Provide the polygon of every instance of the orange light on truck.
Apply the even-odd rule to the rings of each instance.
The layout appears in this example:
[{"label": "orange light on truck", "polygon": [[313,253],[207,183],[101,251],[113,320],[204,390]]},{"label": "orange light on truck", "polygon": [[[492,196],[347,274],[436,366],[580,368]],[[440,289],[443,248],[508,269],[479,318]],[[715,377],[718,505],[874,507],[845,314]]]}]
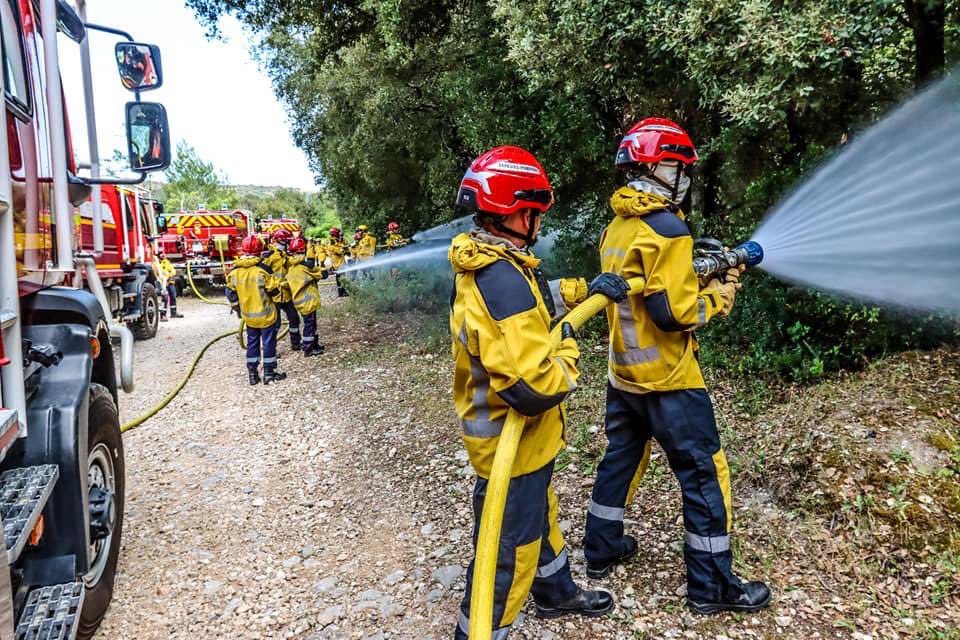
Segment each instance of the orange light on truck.
[{"label": "orange light on truck", "polygon": [[95,337],[91,337],[91,353],[94,360],[98,358],[101,352],[101,347],[100,342],[98,338],[94,336]]}]

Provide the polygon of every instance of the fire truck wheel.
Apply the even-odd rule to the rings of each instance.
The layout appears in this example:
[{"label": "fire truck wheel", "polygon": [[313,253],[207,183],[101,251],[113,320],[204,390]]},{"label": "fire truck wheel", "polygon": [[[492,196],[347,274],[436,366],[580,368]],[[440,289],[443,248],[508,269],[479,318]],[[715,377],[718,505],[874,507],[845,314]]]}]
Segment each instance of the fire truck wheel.
[{"label": "fire truck wheel", "polygon": [[89,572],[82,577],[86,591],[78,625],[78,639],[85,640],[91,638],[103,620],[112,598],[121,540],[124,509],[125,476],[124,453],[117,408],[107,387],[92,383],[89,403],[88,424],[88,478],[89,506],[91,513],[91,559]]},{"label": "fire truck wheel", "polygon": [[140,319],[135,322],[132,327],[135,338],[139,340],[146,340],[155,337],[158,331],[160,314],[159,298],[156,289],[153,284],[147,282],[143,284],[142,291],[142,306]]}]

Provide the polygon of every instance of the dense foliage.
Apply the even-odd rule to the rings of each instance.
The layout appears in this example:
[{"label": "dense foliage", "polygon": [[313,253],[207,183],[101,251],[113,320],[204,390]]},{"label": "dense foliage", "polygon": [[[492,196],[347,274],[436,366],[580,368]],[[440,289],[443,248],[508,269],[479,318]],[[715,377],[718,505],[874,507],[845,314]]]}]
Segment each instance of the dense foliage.
[{"label": "dense foliage", "polygon": [[[689,203],[696,232],[733,242],[747,237],[765,211],[819,160],[960,57],[960,0],[796,0],[532,0],[520,3],[509,0],[187,0],[214,32],[219,16],[233,14],[260,36],[257,52],[290,111],[296,143],[304,149],[348,225],[362,221],[378,228],[395,218],[408,229],[422,229],[454,217],[451,202],[466,163],[480,151],[498,143],[529,146],[545,164],[559,195],[549,223],[563,234],[558,259],[567,272],[595,270],[595,241],[608,216],[605,202],[618,178],[611,161],[620,135],[634,120],[652,113],[675,118],[690,130],[700,149],[699,175]],[[861,357],[859,341],[874,344],[863,331],[849,339],[847,332],[867,310],[848,307],[766,281],[751,294],[751,315],[738,318],[759,331],[757,309],[780,316],[761,329],[771,337],[763,349],[792,350],[797,346],[789,332],[795,315],[806,329],[799,370],[817,370],[824,358],[809,355],[837,348],[837,364]],[[910,333],[891,330],[868,351],[911,344]]]}]

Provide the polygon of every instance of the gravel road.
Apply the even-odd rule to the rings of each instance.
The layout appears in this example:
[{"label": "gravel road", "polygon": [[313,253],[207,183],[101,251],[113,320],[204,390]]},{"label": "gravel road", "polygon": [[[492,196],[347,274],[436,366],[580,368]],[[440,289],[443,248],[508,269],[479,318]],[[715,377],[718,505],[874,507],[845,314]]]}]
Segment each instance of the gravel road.
[{"label": "gravel road", "polygon": [[[266,387],[247,385],[242,353],[234,337],[222,340],[207,352],[191,382],[169,407],[125,437],[128,486],[122,553],[114,600],[97,638],[146,640],[156,638],[450,639],[470,554],[472,471],[462,448],[449,399],[450,365],[446,347],[428,347],[415,320],[396,318],[362,323],[335,309],[320,318],[321,338],[328,348],[326,356],[305,360],[281,344],[281,366],[289,379]],[[594,471],[578,462],[576,447],[597,446],[603,436],[570,442],[573,464],[559,464],[555,481],[575,579],[585,586],[611,588],[619,606],[609,618],[542,621],[523,613],[510,638],[557,640],[613,640],[645,638],[847,638],[864,639],[923,637],[921,624],[876,601],[882,597],[918,612],[927,630],[956,628],[949,597],[934,604],[917,587],[933,569],[893,578],[860,580],[857,571],[830,559],[848,556],[856,568],[859,546],[830,531],[826,522],[799,520],[756,491],[737,494],[739,570],[770,581],[778,597],[773,606],[758,616],[693,617],[683,605],[684,585],[679,498],[675,482],[657,453],[626,524],[644,542],[639,558],[598,584],[585,580],[580,539]],[[137,390],[121,398],[122,421],[136,417],[166,395],[206,341],[237,324],[224,308],[186,299],[181,305],[186,318],[163,324],[157,339],[136,344]],[[598,421],[586,434],[598,431],[602,374],[588,380],[571,403],[571,413]],[[715,396],[720,414],[762,435],[771,417],[740,416],[720,391]],[[825,402],[812,395],[818,422]],[[785,404],[784,421],[796,420]]]}]

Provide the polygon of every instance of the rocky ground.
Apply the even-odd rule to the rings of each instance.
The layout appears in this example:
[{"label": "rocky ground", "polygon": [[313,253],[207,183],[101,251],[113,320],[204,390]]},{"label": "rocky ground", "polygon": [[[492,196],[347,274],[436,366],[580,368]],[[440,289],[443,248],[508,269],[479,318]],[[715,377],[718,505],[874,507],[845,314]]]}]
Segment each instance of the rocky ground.
[{"label": "rocky ground", "polygon": [[[449,348],[419,320],[360,321],[333,306],[320,321],[327,356],[305,360],[281,346],[281,367],[290,378],[271,386],[247,386],[241,350],[232,336],[209,349],[191,382],[169,407],[125,438],[128,484],[122,555],[113,603],[98,638],[450,638],[470,553],[472,473],[461,447],[448,396]],[[657,456],[628,515],[627,528],[642,541],[639,558],[598,584],[616,593],[618,610],[602,620],[565,619],[545,623],[528,614],[517,623],[515,637],[588,639],[681,638],[958,638],[960,591],[960,445],[959,357],[954,352],[901,355],[860,374],[834,379],[818,387],[783,392],[779,402],[760,410],[742,403],[738,390],[720,385],[714,393],[735,480],[737,569],[745,575],[769,580],[778,596],[774,605],[758,616],[694,617],[684,608],[679,497],[675,481]],[[571,548],[575,578],[586,585],[579,543],[597,455],[602,451],[602,345],[587,345],[581,390],[571,403],[570,449],[561,458],[557,478],[562,524]],[[142,413],[171,389],[203,343],[237,323],[224,308],[187,300],[182,304],[186,318],[163,325],[157,339],[136,344],[137,391],[121,399],[124,422]]]}]

